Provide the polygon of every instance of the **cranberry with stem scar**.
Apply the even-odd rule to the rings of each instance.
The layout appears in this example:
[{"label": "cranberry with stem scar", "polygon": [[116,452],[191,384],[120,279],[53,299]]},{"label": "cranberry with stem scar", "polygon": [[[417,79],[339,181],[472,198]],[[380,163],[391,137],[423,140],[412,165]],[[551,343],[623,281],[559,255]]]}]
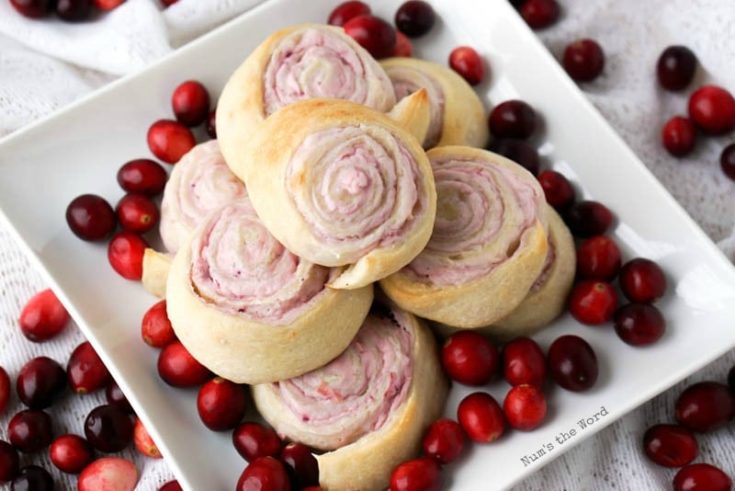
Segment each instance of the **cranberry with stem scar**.
[{"label": "cranberry with stem scar", "polygon": [[144,315],[141,325],[141,334],[145,343],[156,348],[162,348],[169,344],[177,339],[166,310],[166,300],[161,300],[148,309]]},{"label": "cranberry with stem scar", "polygon": [[468,437],[474,441],[481,443],[489,443],[496,440],[504,433],[505,427],[505,421],[502,408],[492,396],[483,392],[475,392],[465,397],[459,404],[457,413],[459,422]]},{"label": "cranberry with stem scar", "polygon": [[117,181],[121,188],[127,192],[153,196],[160,194],[164,189],[168,177],[166,172],[162,166],[153,160],[147,159],[135,159],[126,163],[118,170],[117,177]]},{"label": "cranberry with stem scar", "polygon": [[601,325],[611,320],[614,314],[618,304],[618,300],[616,291],[609,283],[600,281],[590,280],[583,280],[574,286],[569,298],[569,310],[573,317],[580,322],[587,325]]},{"label": "cranberry with stem scar", "polygon": [[110,374],[106,367],[90,343],[86,341],[75,348],[70,357],[67,367],[68,378],[70,387],[78,394],[86,394],[97,390],[107,385],[111,378]]}]

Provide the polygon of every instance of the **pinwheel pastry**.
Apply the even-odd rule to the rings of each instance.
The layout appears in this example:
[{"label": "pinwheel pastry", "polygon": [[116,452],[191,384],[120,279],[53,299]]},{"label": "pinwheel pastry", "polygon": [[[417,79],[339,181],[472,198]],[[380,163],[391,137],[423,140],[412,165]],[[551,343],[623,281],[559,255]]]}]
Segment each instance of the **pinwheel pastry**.
[{"label": "pinwheel pastry", "polygon": [[218,102],[216,123],[218,136],[228,164],[238,157],[238,141],[247,139],[268,116],[283,107],[295,102],[312,98],[333,98],[349,100],[383,112],[390,110],[396,103],[392,84],[384,71],[371,55],[339,28],[314,24],[303,24],[280,30],[268,37],[245,61],[233,74],[227,83]]},{"label": "pinwheel pastry", "polygon": [[238,383],[257,383],[270,382],[300,375],[323,365],[339,355],[353,339],[369,310],[373,296],[372,286],[354,290],[334,290],[326,287],[326,283],[339,274],[338,270],[315,265],[288,252],[263,226],[246,197],[222,207],[208,216],[178,252],[171,266],[166,289],[167,309],[175,334],[197,360],[218,375]]},{"label": "pinwheel pastry", "polygon": [[165,297],[166,284],[172,258],[170,254],[161,253],[151,248],[146,248],[144,252],[143,261],[142,284],[146,291],[158,297]]},{"label": "pinwheel pastry", "polygon": [[294,254],[314,263],[331,267],[348,266],[339,276],[328,281],[333,288],[359,288],[399,270],[417,256],[429,240],[436,212],[436,193],[430,165],[425,153],[415,138],[388,117],[364,106],[340,100],[312,99],[287,106],[270,116],[250,138],[241,155],[242,160],[251,163],[245,168],[244,176],[251,200],[260,218],[271,233]]},{"label": "pinwheel pastry", "polygon": [[520,304],[542,271],[548,252],[546,204],[543,192],[536,180],[529,172],[508,159],[487,151],[468,147],[449,146],[433,148],[428,153],[435,175],[438,198],[436,222],[430,242],[420,255],[399,272],[381,281],[381,285],[386,294],[401,307],[422,317],[455,327],[475,328],[489,325],[506,316]]},{"label": "pinwheel pastry", "polygon": [[376,304],[347,350],[327,365],[299,377],[270,384],[255,385],[252,389],[255,402],[262,416],[283,436],[327,452],[317,456],[321,486],[330,491],[349,490],[386,490],[392,468],[418,452],[422,434],[428,425],[442,414],[448,386],[440,367],[433,335],[422,322],[412,315],[395,307]]},{"label": "pinwheel pastry", "polygon": [[449,145],[464,145],[476,147],[484,147],[488,138],[485,110],[481,101],[476,93],[462,77],[450,69],[438,64],[413,58],[398,58],[384,59],[381,64],[393,83],[396,99],[400,100],[421,88],[427,89],[431,108],[430,127],[422,143],[425,148]]}]

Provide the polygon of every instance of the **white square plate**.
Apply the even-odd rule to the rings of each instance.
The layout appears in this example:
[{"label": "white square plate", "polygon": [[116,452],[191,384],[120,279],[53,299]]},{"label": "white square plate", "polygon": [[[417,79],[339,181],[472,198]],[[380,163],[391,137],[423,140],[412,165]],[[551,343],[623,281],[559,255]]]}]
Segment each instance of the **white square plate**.
[{"label": "white square plate", "polygon": [[[542,113],[546,128],[537,141],[546,160],[573,180],[584,194],[609,205],[619,217],[614,235],[627,257],[647,256],[660,262],[670,277],[669,293],[659,304],[668,321],[669,331],[656,346],[637,350],[622,343],[610,327],[585,328],[566,316],[536,337],[544,347],[563,332],[580,334],[594,346],[601,364],[601,373],[595,389],[580,395],[553,388],[549,394],[550,418],[540,429],[529,433],[514,432],[493,445],[474,445],[464,460],[450,467],[446,477],[452,488],[468,491],[506,488],[734,346],[735,270],[601,117],[504,0],[474,2],[432,1],[440,19],[430,34],[416,44],[418,56],[445,64],[450,49],[463,43],[476,47],[492,67],[490,80],[477,89],[487,103],[520,96]],[[216,95],[234,68],[275,28],[306,21],[323,22],[337,0],[271,0],[134,76],[119,81],[46,120],[10,136],[0,143],[0,209],[16,234],[116,377],[184,487],[195,490],[231,490],[245,464],[232,447],[229,433],[212,433],[199,422],[195,406],[195,391],[169,388],[156,375],[156,352],[140,341],[140,317],[154,301],[139,285],[123,280],[107,266],[106,247],[80,241],[69,232],[64,219],[65,207],[74,196],[87,192],[99,193],[115,203],[122,194],[114,178],[119,165],[130,159],[149,155],[144,138],[150,122],[169,115],[170,92],[182,79],[199,79]],[[372,0],[375,11],[390,20],[401,0]],[[469,388],[454,386],[445,414],[454,416],[456,407]],[[521,459],[552,442],[554,449],[527,465]],[[607,414],[582,431],[577,422],[601,411]],[[555,436],[576,427],[577,435],[560,446]],[[498,381],[489,390],[501,400],[508,387]]]}]

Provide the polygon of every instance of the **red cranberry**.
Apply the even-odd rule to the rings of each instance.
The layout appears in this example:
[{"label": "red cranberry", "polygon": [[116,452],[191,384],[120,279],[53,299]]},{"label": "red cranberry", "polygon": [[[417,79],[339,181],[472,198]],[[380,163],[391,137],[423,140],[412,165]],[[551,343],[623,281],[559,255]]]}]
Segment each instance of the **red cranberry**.
[{"label": "red cranberry", "polygon": [[115,271],[123,277],[130,280],[140,280],[142,277],[143,261],[143,257],[145,250],[148,246],[147,242],[140,236],[128,231],[123,231],[114,235],[108,246],[108,260]]},{"label": "red cranberry", "polygon": [[556,339],[549,348],[548,357],[551,374],[555,382],[561,387],[568,390],[578,392],[587,390],[595,384],[598,376],[598,365],[595,353],[591,346],[583,339],[574,335],[565,335]]},{"label": "red cranberry", "polygon": [[482,443],[489,443],[499,438],[503,433],[505,429],[505,422],[502,409],[495,399],[487,393],[481,392],[476,392],[467,396],[460,402],[457,412],[458,420],[468,437],[474,441]]},{"label": "red cranberry", "polygon": [[291,477],[292,482],[297,489],[319,484],[319,475],[318,462],[309,448],[302,444],[293,442],[286,445],[282,450],[280,455],[280,459],[285,465]]},{"label": "red cranberry", "polygon": [[126,397],[118,385],[113,379],[107,386],[105,392],[107,403],[118,407],[125,412],[129,414],[133,414],[133,409]]},{"label": "red cranberry", "polygon": [[207,119],[206,126],[206,131],[208,135],[211,139],[217,139],[216,124],[216,109],[209,112]]},{"label": "red cranberry", "polygon": [[160,0],[164,7],[165,8],[166,8],[178,2],[180,0]]},{"label": "red cranberry", "polygon": [[232,429],[241,421],[246,409],[246,397],[242,386],[216,376],[200,388],[197,399],[197,406],[200,418],[207,427],[214,431],[222,431]]},{"label": "red cranberry", "polygon": [[6,482],[10,481],[16,477],[19,471],[19,457],[15,448],[7,442],[0,440],[0,483]]},{"label": "red cranberry", "polygon": [[93,392],[105,386],[111,379],[110,373],[90,343],[87,340],[78,346],[71,354],[67,367],[68,378],[70,387],[78,394],[84,394]]},{"label": "red cranberry", "polygon": [[51,418],[47,413],[41,410],[23,410],[14,415],[8,425],[8,439],[13,446],[24,453],[31,453],[39,451],[48,446],[53,439]]},{"label": "red cranberry", "polygon": [[11,384],[10,379],[5,369],[0,366],[0,415],[2,415],[7,407],[8,406],[11,394]]},{"label": "red cranberry", "polygon": [[733,366],[728,373],[728,384],[730,387],[733,393],[735,393],[735,366]]},{"label": "red cranberry", "polygon": [[273,457],[278,456],[280,452],[282,443],[281,440],[273,429],[254,422],[247,422],[238,426],[233,432],[233,444],[240,455],[246,460],[251,463],[259,458],[268,456]]},{"label": "red cranberry", "polygon": [[592,81],[600,75],[604,67],[605,57],[601,47],[597,42],[591,39],[582,39],[569,44],[566,48],[563,57],[563,65],[568,74],[576,81],[585,82]]},{"label": "red cranberry", "polygon": [[558,172],[551,170],[545,170],[538,175],[538,180],[541,186],[544,191],[547,203],[559,212],[563,212],[569,208],[575,201],[575,192],[573,187],[564,175]]},{"label": "red cranberry", "polygon": [[63,20],[70,22],[76,22],[88,19],[92,11],[92,5],[91,0],[57,0],[56,5],[56,14]]},{"label": "red cranberry", "polygon": [[66,434],[55,439],[51,445],[49,451],[50,460],[58,469],[64,472],[74,474],[78,474],[92,461],[93,457],[92,449],[88,442],[83,438],[77,435],[71,434]]},{"label": "red cranberry", "polygon": [[19,323],[21,331],[26,338],[34,342],[40,342],[45,341],[54,337],[64,330],[69,321],[70,317],[64,306],[50,289],[45,289],[32,297],[25,305],[19,317]]},{"label": "red cranberry", "polygon": [[387,57],[391,55],[396,42],[396,36],[394,28],[381,18],[369,14],[367,15],[362,15],[352,18],[344,24],[345,33],[354,39],[374,57],[378,59]]},{"label": "red cranberry", "polygon": [[626,343],[633,346],[643,346],[652,344],[659,340],[663,335],[665,331],[666,325],[665,321],[659,310],[655,306],[644,304],[634,304],[623,305],[615,314],[615,330],[619,337]]},{"label": "red cranberry", "polygon": [[721,135],[729,132],[735,129],[735,100],[730,92],[718,86],[712,85],[706,85],[695,91],[690,97],[688,106],[689,116],[696,125],[706,133],[714,135]]},{"label": "red cranberry", "polygon": [[211,372],[194,358],[179,341],[174,341],[163,348],[159,355],[157,367],[160,377],[168,384],[175,387],[192,387],[200,385],[204,383],[212,376]]},{"label": "red cranberry", "polygon": [[84,428],[86,438],[93,447],[99,451],[108,453],[113,452],[118,452],[126,448],[132,442],[133,436],[133,424],[129,416],[117,406],[109,405],[103,405],[95,408],[90,412],[85,421]]},{"label": "red cranberry", "polygon": [[527,0],[522,3],[520,10],[521,15],[528,25],[533,29],[539,29],[547,27],[553,24],[558,20],[560,13],[560,7],[556,0]]},{"label": "red cranberry", "polygon": [[452,50],[449,57],[449,64],[452,69],[460,75],[471,85],[478,85],[483,81],[485,74],[485,68],[482,59],[475,49],[467,46],[461,46]]},{"label": "red cranberry", "polygon": [[290,485],[288,476],[283,464],[279,461],[272,457],[261,457],[249,464],[240,477],[237,484],[236,491],[254,491],[258,490],[279,491],[290,491]]},{"label": "red cranberry", "polygon": [[530,384],[528,385],[542,386],[546,378],[546,362],[543,351],[535,341],[527,337],[519,337],[512,340],[505,345],[502,353],[504,378],[512,386]]},{"label": "red cranberry", "polygon": [[161,300],[152,306],[145,314],[142,320],[141,329],[142,337],[145,343],[156,348],[162,348],[177,339],[166,310],[166,300]]},{"label": "red cranberry", "polygon": [[423,450],[425,455],[435,460],[442,465],[448,464],[456,460],[461,454],[464,448],[465,438],[462,428],[456,421],[445,418],[436,421],[429,427],[423,439]]},{"label": "red cranberry", "polygon": [[343,26],[350,20],[355,17],[363,15],[369,15],[372,13],[370,7],[366,4],[360,1],[347,1],[342,3],[333,9],[328,18],[328,24],[336,26]]},{"label": "red cranberry", "polygon": [[402,4],[397,11],[395,15],[395,23],[398,30],[410,37],[418,37],[427,33],[433,26],[435,22],[435,12],[429,3],[421,0],[409,0]]},{"label": "red cranberry", "polygon": [[611,320],[618,304],[617,294],[614,288],[608,283],[600,281],[588,280],[583,280],[574,286],[570,295],[569,302],[569,310],[573,317],[580,322],[587,325],[601,325]]},{"label": "red cranberry", "polygon": [[177,480],[173,480],[165,483],[157,490],[160,491],[183,491],[182,487],[180,485]]},{"label": "red cranberry", "polygon": [[71,201],[66,210],[66,220],[68,225],[73,233],[82,240],[93,241],[104,239],[114,230],[116,223],[115,213],[109,203],[99,196],[91,194],[85,194],[78,197]]},{"label": "red cranberry", "polygon": [[413,46],[411,42],[408,37],[399,31],[396,31],[396,43],[393,50],[391,56],[398,57],[411,57],[413,52]]},{"label": "red cranberry", "polygon": [[519,100],[510,100],[502,103],[495,107],[492,111],[489,118],[489,130],[495,137],[524,139],[529,137],[534,132],[536,125],[536,114],[532,107],[523,101]]},{"label": "red cranberry", "polygon": [[41,18],[48,15],[53,5],[52,0],[10,0],[11,5],[22,15],[31,18]]},{"label": "red cranberry", "polygon": [[564,218],[572,233],[577,237],[586,238],[604,234],[611,226],[614,218],[612,212],[604,205],[595,201],[588,200],[576,203],[569,209]]},{"label": "red cranberry", "polygon": [[209,113],[210,99],[208,91],[200,82],[190,80],[182,83],[173,91],[171,102],[173,111],[177,120],[187,126],[196,126],[204,122]]},{"label": "red cranberry", "polygon": [[439,491],[442,489],[441,482],[441,470],[439,464],[434,460],[424,457],[414,459],[404,462],[397,466],[393,471],[390,478],[390,491]]},{"label": "red cranberry", "polygon": [[723,149],[720,159],[721,168],[727,177],[734,181],[735,181],[735,143],[729,145]]},{"label": "red cranberry", "polygon": [[536,386],[528,385],[519,385],[511,388],[504,399],[503,408],[506,420],[510,426],[516,429],[524,431],[530,431],[540,426],[543,422],[545,418],[547,410],[547,405],[546,400],[540,388]]},{"label": "red cranberry", "polygon": [[643,258],[635,258],[624,265],[621,270],[619,280],[621,289],[627,298],[633,302],[642,303],[650,303],[664,295],[667,287],[667,280],[661,268],[653,261]]},{"label": "red cranberry", "polygon": [[688,48],[684,46],[669,46],[663,51],[658,60],[657,67],[657,74],[659,82],[663,88],[673,91],[683,90],[689,85],[694,77],[697,65],[697,59],[695,54]]},{"label": "red cranberry", "polygon": [[617,274],[621,266],[621,253],[615,241],[609,237],[601,235],[584,240],[580,245],[577,251],[577,272],[580,277],[585,278],[605,280],[612,280]]},{"label": "red cranberry", "polygon": [[731,478],[720,469],[709,464],[702,463],[688,465],[679,470],[675,476],[673,483],[674,491],[730,491],[732,484]]},{"label": "red cranberry", "polygon": [[447,374],[453,379],[461,383],[469,385],[483,385],[489,382],[496,373],[498,362],[498,350],[484,335],[471,331],[460,331],[448,338],[442,349],[442,363]]},{"label": "red cranberry", "polygon": [[492,141],[489,147],[490,151],[497,153],[506,157],[523,167],[534,175],[538,175],[540,168],[540,158],[537,149],[533,146],[526,142],[518,139],[498,138]]},{"label": "red cranberry", "polygon": [[689,118],[682,116],[675,116],[668,121],[664,126],[662,130],[662,142],[664,147],[672,156],[681,157],[690,153],[694,148],[696,141],[696,129]]},{"label": "red cranberry", "polygon": [[715,382],[700,382],[689,387],[679,396],[675,405],[677,421],[682,425],[696,432],[707,432],[727,424],[735,415],[735,397],[726,385]]},{"label": "red cranberry", "polygon": [[54,482],[52,476],[42,467],[35,465],[29,465],[22,468],[17,476],[12,482],[10,491],[54,491]]},{"label": "red cranberry", "polygon": [[161,160],[170,164],[174,164],[180,160],[183,155],[193,148],[196,144],[195,138],[190,129],[178,122],[169,120],[157,120],[149,129],[147,135],[147,140],[149,148],[154,155]]},{"label": "red cranberry", "polygon": [[644,451],[648,458],[657,464],[667,467],[680,467],[688,464],[696,458],[698,451],[698,445],[695,437],[692,432],[682,426],[670,424],[658,424],[648,429],[644,435],[643,442]]},{"label": "red cranberry", "polygon": [[154,196],[159,194],[164,190],[167,179],[167,174],[163,167],[155,161],[148,159],[136,159],[125,163],[119,170],[117,174],[117,180],[122,189],[129,193],[135,193],[150,196]]},{"label": "red cranberry", "polygon": [[121,5],[126,0],[92,0],[95,7],[103,11],[109,11],[114,9]]},{"label": "red cranberry", "polygon": [[21,401],[31,409],[44,409],[52,405],[61,395],[66,387],[66,374],[61,366],[55,361],[47,357],[38,357],[29,361],[21,368],[16,381],[16,390]]},{"label": "red cranberry", "polygon": [[141,454],[151,458],[158,459],[163,458],[157,446],[140,419],[136,419],[133,431],[133,439],[135,447]]},{"label": "red cranberry", "polygon": [[116,212],[119,222],[124,229],[133,232],[142,234],[151,230],[157,225],[159,218],[159,212],[155,203],[149,198],[143,195],[137,194],[127,194],[117,203]]}]

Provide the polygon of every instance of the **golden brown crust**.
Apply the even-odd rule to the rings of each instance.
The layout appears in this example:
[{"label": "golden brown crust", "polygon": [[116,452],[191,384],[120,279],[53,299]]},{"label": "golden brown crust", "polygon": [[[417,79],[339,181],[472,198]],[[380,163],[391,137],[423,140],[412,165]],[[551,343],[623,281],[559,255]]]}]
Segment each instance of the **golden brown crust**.
[{"label": "golden brown crust", "polygon": [[145,290],[154,295],[160,298],[164,297],[166,293],[166,285],[168,274],[172,260],[171,256],[167,254],[161,253],[150,248],[146,248],[144,252],[143,263],[142,284]]},{"label": "golden brown crust", "polygon": [[427,93],[425,89],[421,89],[402,99],[387,115],[414,136],[419,142],[423,141],[426,136],[429,127],[430,119],[430,107]]}]

